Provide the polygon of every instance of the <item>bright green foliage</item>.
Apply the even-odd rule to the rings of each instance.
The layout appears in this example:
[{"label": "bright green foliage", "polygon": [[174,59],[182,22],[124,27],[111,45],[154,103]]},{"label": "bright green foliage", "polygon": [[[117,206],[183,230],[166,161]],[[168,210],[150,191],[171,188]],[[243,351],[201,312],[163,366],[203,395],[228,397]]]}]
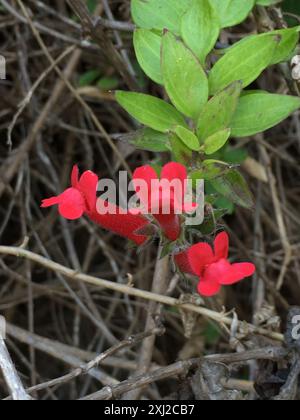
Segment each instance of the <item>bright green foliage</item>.
[{"label": "bright green foliage", "polygon": [[213,134],[205,140],[205,146],[204,151],[205,149],[205,154],[210,155],[214,154],[215,153],[225,146],[230,136],[231,132],[231,130],[227,128],[227,129],[222,130],[217,132]]},{"label": "bright green foliage", "polygon": [[271,65],[286,61],[290,58],[294,51],[296,47],[299,40],[299,35],[300,27],[296,25],[296,27],[284,29],[276,30],[269,32],[257,35],[253,35],[246,38],[240,41],[240,45],[250,39],[256,39],[263,38],[267,37],[271,35],[278,35],[279,39],[278,45],[274,52],[273,56],[269,64]]},{"label": "bright green foliage", "polygon": [[141,28],[162,30],[167,29],[178,35],[180,34],[181,19],[183,15],[189,8],[191,4],[191,0],[131,0],[132,17],[135,23]]},{"label": "bright green foliage", "polygon": [[191,150],[196,151],[200,151],[200,145],[199,140],[195,134],[191,131],[181,126],[177,126],[174,131],[175,133],[186,146]]},{"label": "bright green foliage", "polygon": [[197,133],[199,138],[203,140],[221,130],[229,127],[231,121],[236,110],[242,87],[242,83],[239,81],[235,81],[212,98],[205,106],[198,120]]},{"label": "bright green foliage", "polygon": [[228,50],[225,54],[215,65],[211,71],[209,77],[210,91],[211,95],[216,93],[223,89],[231,83],[237,80],[241,80],[243,84],[243,87],[246,87],[254,81],[270,64],[280,41],[280,37],[275,35],[268,35],[270,36],[258,37],[251,37],[243,40]]},{"label": "bright green foliage", "polygon": [[280,2],[281,1],[283,0],[256,0],[256,4],[262,6],[268,6],[273,5]]},{"label": "bright green foliage", "polygon": [[186,124],[184,119],[180,113],[174,107],[160,99],[152,96],[138,93],[117,91],[116,94],[116,98],[119,103],[124,109],[141,123],[155,130],[162,132],[166,132],[170,130],[175,126],[180,125],[185,126]]},{"label": "bright green foliage", "polygon": [[211,5],[210,0],[194,0],[191,6],[182,19],[181,32],[182,37],[187,46],[190,48],[199,59],[201,63],[205,63],[206,57],[214,47],[219,35],[221,27],[219,18],[215,8]]},{"label": "bright green foliage", "polygon": [[137,59],[141,67],[149,78],[156,82],[156,83],[163,84],[163,81],[161,71],[161,46],[162,40],[161,36],[150,30],[144,29],[137,29],[134,34],[134,45]]},{"label": "bright green foliage", "polygon": [[231,123],[232,135],[238,137],[250,136],[264,131],[276,125],[288,117],[292,113],[300,107],[300,98],[286,95],[277,95],[261,91],[255,91],[242,96],[240,99],[237,110]]},{"label": "bright green foliage", "polygon": [[167,92],[172,102],[180,112],[193,119],[197,119],[203,107],[208,99],[208,79],[200,63],[190,50],[170,32],[166,32],[163,37],[162,48],[162,69],[164,84]]},{"label": "bright green foliage", "polygon": [[[300,108],[300,98],[291,96],[274,94],[259,90],[244,90],[250,85],[269,67],[289,60],[295,52],[299,39],[299,26],[258,34],[251,34],[222,50],[216,46],[221,30],[243,22],[251,13],[256,4],[260,7],[276,4],[277,0],[131,0],[133,20],[137,26],[134,35],[134,46],[138,63],[148,78],[160,85],[158,97],[132,92],[116,92],[116,100],[127,112],[145,127],[127,136],[127,141],[137,148],[154,152],[170,152],[173,159],[189,167],[192,180],[202,179],[206,181],[206,201],[212,208],[212,212],[198,231],[213,231],[216,225],[216,219],[224,215],[224,209],[233,213],[234,205],[253,208],[253,198],[246,181],[238,169],[247,157],[247,151],[238,146],[239,138],[254,135],[275,126]],[[82,85],[97,82],[99,75],[86,73],[81,80]],[[234,149],[230,144],[230,137],[236,137]],[[144,77],[143,90],[148,87]],[[246,27],[235,33],[244,33]]]},{"label": "bright green foliage", "polygon": [[230,27],[238,24],[245,20],[254,6],[256,0],[210,0],[217,10],[220,17],[221,24],[223,28]]},{"label": "bright green foliage", "polygon": [[154,152],[165,152],[170,151],[169,135],[167,134],[156,131],[150,128],[145,127],[135,132],[125,136],[123,136],[123,140],[127,141],[138,149]]},{"label": "bright green foliage", "polygon": [[290,58],[296,47],[299,40],[299,32],[300,28],[298,25],[297,27],[273,31],[272,34],[280,36],[280,41],[278,46],[272,59],[271,64],[275,64],[286,61]]}]

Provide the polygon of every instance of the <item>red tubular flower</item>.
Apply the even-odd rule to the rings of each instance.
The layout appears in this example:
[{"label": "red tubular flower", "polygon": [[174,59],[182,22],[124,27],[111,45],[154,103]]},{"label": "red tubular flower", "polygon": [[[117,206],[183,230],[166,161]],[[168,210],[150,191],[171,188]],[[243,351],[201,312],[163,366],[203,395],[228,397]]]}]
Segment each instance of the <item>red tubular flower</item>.
[{"label": "red tubular flower", "polygon": [[179,253],[174,256],[174,260],[176,264],[182,273],[190,274],[191,275],[195,275],[195,273],[193,270],[188,257],[188,251],[184,251]]},{"label": "red tubular flower", "polygon": [[250,263],[242,263],[232,264],[228,261],[229,245],[229,238],[227,232],[223,232],[216,236],[214,244],[214,250],[206,243],[200,243],[191,247],[184,255],[180,254],[174,257],[179,267],[183,272],[192,273],[200,278],[198,289],[199,294],[208,297],[218,294],[222,286],[226,286],[233,285],[254,274],[256,269],[254,264]]},{"label": "red tubular flower", "polygon": [[139,235],[138,231],[143,229],[149,223],[146,219],[139,215],[127,214],[120,214],[120,208],[109,203],[109,206],[112,211],[111,214],[102,215],[97,212],[97,198],[96,193],[99,180],[97,175],[90,171],[86,171],[79,179],[79,170],[77,166],[74,166],[71,178],[71,187],[58,196],[43,200],[41,207],[46,208],[54,205],[58,205],[59,212],[61,216],[69,220],[77,220],[85,214],[92,220],[104,228],[129,239],[140,245],[146,241],[147,237],[143,235]]},{"label": "red tubular flower", "polygon": [[[187,190],[187,170],[183,165],[172,162],[163,167],[160,180],[155,170],[149,165],[138,168],[134,173],[133,178],[136,192],[140,199],[145,212],[153,215],[160,225],[165,235],[169,240],[174,241],[178,239],[181,233],[181,219],[178,213],[189,212],[196,209],[197,205],[196,203],[185,202],[185,197]],[[147,187],[147,190],[141,187],[140,182],[143,181]],[[173,185],[176,183],[177,187]]]}]

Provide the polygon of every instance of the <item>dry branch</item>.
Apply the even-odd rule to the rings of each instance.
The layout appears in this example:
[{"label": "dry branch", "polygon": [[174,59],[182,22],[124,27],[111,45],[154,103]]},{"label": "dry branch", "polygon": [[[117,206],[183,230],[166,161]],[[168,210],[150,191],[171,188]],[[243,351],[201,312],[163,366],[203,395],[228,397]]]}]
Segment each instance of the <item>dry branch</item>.
[{"label": "dry branch", "polygon": [[[197,313],[222,324],[230,326],[232,325],[232,319],[227,317],[223,314],[190,304],[183,304],[177,299],[162,295],[134,288],[121,284],[112,282],[76,272],[76,271],[49,260],[36,254],[21,248],[0,246],[0,254],[15,256],[15,257],[27,259],[53,271],[61,274],[72,280],[81,281],[96,286],[100,288],[104,288],[132,296],[174,307],[179,306],[182,310],[191,311]],[[283,342],[283,335],[266,330],[262,328],[258,328],[252,325],[241,322],[240,324],[243,328],[247,327],[249,333],[253,333],[262,335]]]},{"label": "dry branch", "polygon": [[22,401],[31,400],[30,396],[27,394],[19,377],[6,347],[4,340],[0,334],[0,367],[2,371],[5,380],[10,392],[11,396],[13,400]]}]

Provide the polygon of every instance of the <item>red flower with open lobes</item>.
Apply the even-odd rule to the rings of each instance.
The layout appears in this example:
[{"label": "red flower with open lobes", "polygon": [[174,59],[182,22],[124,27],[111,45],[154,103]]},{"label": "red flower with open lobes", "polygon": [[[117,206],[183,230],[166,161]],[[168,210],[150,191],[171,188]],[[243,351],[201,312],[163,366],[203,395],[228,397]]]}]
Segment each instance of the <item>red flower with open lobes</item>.
[{"label": "red flower with open lobes", "polygon": [[180,238],[182,221],[180,214],[192,212],[197,208],[197,203],[185,202],[185,198],[187,191],[187,171],[184,165],[173,162],[163,166],[160,179],[155,171],[151,166],[147,165],[136,169],[133,176],[133,180],[136,192],[139,197],[145,213],[152,214],[159,224],[164,234],[169,240],[174,241]]},{"label": "red flower with open lobes", "polygon": [[124,215],[118,207],[111,203],[106,203],[109,207],[111,211],[106,214],[100,214],[97,210],[97,201],[100,200],[96,195],[99,179],[97,175],[90,171],[86,171],[79,179],[79,170],[77,166],[74,166],[71,178],[71,187],[58,196],[43,200],[41,208],[46,208],[54,205],[58,205],[59,212],[61,216],[69,220],[77,220],[85,214],[93,221],[102,227],[130,240],[134,241],[136,244],[141,245],[147,240],[146,236],[137,233],[150,223],[143,217],[139,215],[135,215],[128,213]]},{"label": "red flower with open lobes", "polygon": [[241,263],[231,264],[228,259],[229,249],[229,238],[227,232],[223,232],[216,236],[214,243],[214,250],[208,243],[199,243],[193,246],[186,251],[175,256],[175,260],[181,271],[189,274],[196,275],[200,280],[198,286],[198,290],[199,294],[207,297],[211,297],[219,293],[222,286],[228,286],[233,285],[254,274],[256,270],[255,265],[251,263]]}]

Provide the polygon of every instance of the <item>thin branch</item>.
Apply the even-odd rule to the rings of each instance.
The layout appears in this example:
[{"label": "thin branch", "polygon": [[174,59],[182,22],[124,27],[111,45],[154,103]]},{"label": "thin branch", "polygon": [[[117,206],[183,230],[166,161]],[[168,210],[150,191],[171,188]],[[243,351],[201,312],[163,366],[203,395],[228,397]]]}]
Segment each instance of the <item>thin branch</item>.
[{"label": "thin branch", "polygon": [[223,355],[217,355],[177,362],[167,367],[156,370],[147,374],[141,375],[123,382],[117,385],[103,388],[102,390],[86,397],[82,400],[101,400],[118,399],[124,394],[128,392],[139,388],[143,388],[155,382],[180,375],[187,374],[192,369],[201,367],[202,363],[209,361],[209,362],[229,364],[245,362],[251,360],[258,360],[262,359],[267,360],[280,360],[287,355],[287,351],[279,347],[280,348],[267,347],[267,348],[240,353]]},{"label": "thin branch", "polygon": [[[232,319],[220,313],[198,306],[191,304],[183,304],[180,300],[170,297],[142,290],[130,287],[126,285],[117,283],[80,273],[43,257],[35,253],[31,252],[19,247],[0,246],[0,254],[15,256],[15,257],[27,259],[55,272],[59,273],[74,281],[81,281],[98,287],[107,289],[124,294],[174,307],[179,307],[184,310],[194,312],[222,324],[230,326],[232,325]],[[282,334],[276,333],[262,328],[258,328],[252,325],[244,322],[239,322],[244,331],[246,327],[249,333],[259,334],[273,339],[277,341],[283,342],[284,338]]]},{"label": "thin branch", "polygon": [[[116,30],[116,31],[133,32],[135,29],[135,25],[129,22],[125,22],[105,19],[100,16],[97,20],[97,24],[107,29]],[[36,0],[31,0],[35,5],[35,6],[60,20],[64,23],[72,27],[77,30],[81,30],[81,26],[73,20],[65,16],[60,14],[57,10],[55,10],[49,6],[40,1]]]},{"label": "thin branch", "polygon": [[98,44],[102,51],[106,56],[109,61],[113,66],[120,74],[129,88],[132,90],[139,90],[139,87],[135,79],[132,75],[121,56],[114,46],[111,40],[107,36],[103,28],[100,23],[95,23],[93,18],[90,14],[86,4],[81,0],[67,0],[74,13],[78,16],[81,21],[83,29],[86,33],[90,35],[93,40]]},{"label": "thin branch", "polygon": [[49,387],[60,386],[82,375],[86,375],[96,367],[103,363],[106,359],[112,356],[119,351],[128,347],[132,347],[136,345],[145,339],[151,336],[162,335],[164,332],[164,328],[155,328],[155,329],[138,334],[134,336],[129,337],[115,345],[99,355],[89,362],[77,368],[71,372],[61,377],[30,388],[26,391],[32,393],[30,392],[40,391],[45,389]]},{"label": "thin branch", "polygon": [[0,367],[2,371],[5,380],[10,392],[10,394],[13,400],[24,401],[31,400],[31,398],[26,392],[19,377],[6,347],[4,340],[0,334]]},{"label": "thin branch", "polygon": [[[53,29],[43,25],[38,22],[33,22],[34,27],[42,33],[53,37],[70,44],[75,45],[83,49],[88,49],[99,52],[99,47],[85,41],[81,41],[75,38],[66,35]],[[29,24],[28,23],[27,19],[23,16],[6,0],[0,0],[3,7],[13,16],[19,21],[25,24]]]}]

